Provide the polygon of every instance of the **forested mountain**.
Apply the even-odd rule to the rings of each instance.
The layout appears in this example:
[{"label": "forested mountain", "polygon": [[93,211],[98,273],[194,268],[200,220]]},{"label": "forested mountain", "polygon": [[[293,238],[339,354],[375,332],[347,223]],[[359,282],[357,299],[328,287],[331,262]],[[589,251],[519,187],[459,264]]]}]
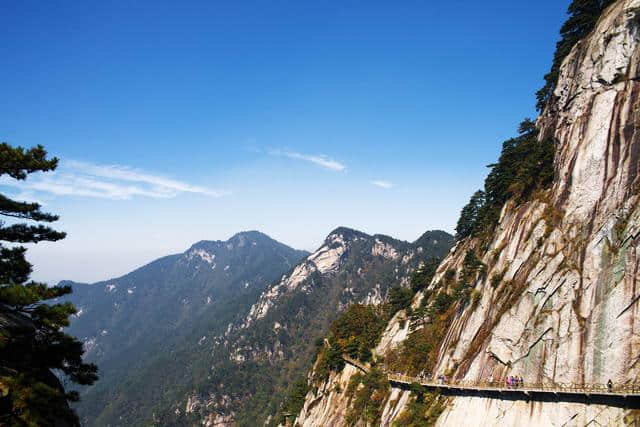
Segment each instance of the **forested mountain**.
[{"label": "forested mountain", "polygon": [[[278,413],[277,405],[290,387],[302,376],[316,349],[316,341],[325,335],[331,321],[348,306],[356,302],[379,303],[387,298],[392,287],[408,287],[411,275],[423,264],[434,257],[443,257],[453,244],[453,236],[441,231],[427,232],[414,244],[379,235],[372,236],[346,228],[339,228],[329,234],[322,246],[279,280],[268,286],[243,317],[230,322],[224,331],[207,335],[200,348],[211,355],[207,365],[191,367],[193,382],[191,392],[156,413],[155,421],[160,425],[260,425],[267,420],[274,425],[278,419],[269,416]],[[189,348],[183,347],[174,354],[177,360],[188,360]],[[149,363],[144,375],[151,375],[162,365]],[[171,386],[170,382],[159,386],[162,390]],[[137,422],[144,423],[151,420],[141,418]]]},{"label": "forested mountain", "polygon": [[223,333],[229,323],[241,319],[269,283],[282,276],[308,254],[277,242],[262,233],[253,231],[240,233],[225,241],[200,241],[183,253],[163,257],[121,277],[89,285],[63,281],[60,285],[72,285],[74,293],[69,297],[78,310],[67,332],[84,340],[87,360],[99,364],[101,379],[95,386],[82,390],[82,400],[76,408],[84,425],[129,425],[151,421],[154,410],[171,405],[183,396],[210,366],[210,339]]}]

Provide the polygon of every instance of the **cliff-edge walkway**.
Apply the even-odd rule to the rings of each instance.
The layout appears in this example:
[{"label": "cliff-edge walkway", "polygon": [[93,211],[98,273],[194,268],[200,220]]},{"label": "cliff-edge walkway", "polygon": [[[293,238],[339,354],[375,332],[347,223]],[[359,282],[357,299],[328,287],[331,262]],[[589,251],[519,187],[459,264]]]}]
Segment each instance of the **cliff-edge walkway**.
[{"label": "cliff-edge walkway", "polygon": [[388,380],[393,383],[409,385],[416,383],[424,387],[445,390],[473,390],[483,392],[494,392],[505,393],[516,392],[528,395],[536,393],[565,394],[583,395],[589,397],[594,395],[627,397],[634,396],[640,397],[640,384],[628,386],[615,386],[610,389],[605,385],[601,384],[587,384],[577,385],[566,383],[547,383],[529,384],[521,386],[508,387],[501,383],[484,383],[468,381],[448,382],[434,382],[419,378],[396,374],[387,374]]},{"label": "cliff-edge walkway", "polygon": [[[640,408],[640,383],[625,385],[614,385],[610,388],[603,384],[582,384],[578,385],[567,383],[532,383],[510,387],[501,382],[447,381],[434,381],[429,379],[392,373],[385,373],[392,386],[409,389],[413,384],[417,384],[428,389],[437,390],[445,394],[483,397],[506,400],[560,401],[601,404],[634,408]],[[366,373],[370,370],[368,365],[348,356],[343,356],[343,360],[347,363]]]}]

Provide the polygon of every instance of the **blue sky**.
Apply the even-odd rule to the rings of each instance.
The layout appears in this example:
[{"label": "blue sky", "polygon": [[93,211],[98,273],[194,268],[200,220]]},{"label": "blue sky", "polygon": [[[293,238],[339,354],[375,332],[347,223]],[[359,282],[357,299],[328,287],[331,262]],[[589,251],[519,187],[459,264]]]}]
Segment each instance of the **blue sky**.
[{"label": "blue sky", "polygon": [[314,250],[333,228],[342,225],[412,241],[427,229],[453,230],[460,210],[472,192],[481,186],[489,164],[497,158],[502,140],[512,136],[521,118],[535,116],[534,94],[549,66],[568,1],[515,2],[504,0],[479,2],[447,1],[309,1],[243,1],[1,2],[0,139],[19,146],[42,144],[62,161],[58,172],[32,177],[22,186],[1,179],[1,190],[13,196],[42,202],[47,210],[61,214],[59,225],[70,237],[55,244],[41,243],[29,250],[29,258],[35,265],[34,278],[53,282],[65,278],[89,282],[119,275],[162,255],[181,251],[201,239],[225,239],[240,230],[258,229],[293,247]]}]

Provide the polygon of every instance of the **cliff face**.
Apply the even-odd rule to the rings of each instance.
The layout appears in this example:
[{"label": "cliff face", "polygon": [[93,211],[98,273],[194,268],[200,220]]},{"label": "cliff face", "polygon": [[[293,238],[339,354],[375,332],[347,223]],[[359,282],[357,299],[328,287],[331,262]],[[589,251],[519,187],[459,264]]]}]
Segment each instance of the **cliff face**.
[{"label": "cliff face", "polygon": [[[486,273],[479,276],[472,285],[479,296],[477,302],[457,311],[441,343],[433,374],[448,372],[454,380],[486,381],[517,373],[528,383],[548,382],[582,384],[613,382],[620,385],[637,381],[640,373],[640,177],[640,0],[619,0],[604,12],[592,33],[576,45],[562,65],[554,100],[537,121],[541,139],[552,136],[557,140],[555,163],[556,178],[552,187],[523,204],[506,203],[491,242],[471,238],[460,241],[441,265],[429,288],[433,291],[450,269],[460,274],[467,252],[472,249],[486,267]],[[622,425],[633,415],[621,408],[574,403],[497,400],[477,397],[449,397],[437,425],[589,425],[593,420],[606,425]],[[342,425],[349,398],[340,391],[357,370],[349,366],[322,385],[315,394],[310,393],[296,422],[303,426]],[[409,326],[400,313],[389,323],[376,352],[383,355],[407,338]],[[410,393],[392,388],[383,409],[381,425],[391,425],[408,405]],[[425,293],[417,294],[412,305],[417,308]]]}]

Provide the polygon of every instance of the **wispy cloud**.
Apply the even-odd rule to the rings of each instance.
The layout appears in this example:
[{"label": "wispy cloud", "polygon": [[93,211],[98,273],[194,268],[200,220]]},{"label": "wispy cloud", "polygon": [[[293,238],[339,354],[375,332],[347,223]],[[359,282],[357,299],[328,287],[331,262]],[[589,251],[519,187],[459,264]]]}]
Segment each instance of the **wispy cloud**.
[{"label": "wispy cloud", "polygon": [[193,193],[213,197],[219,197],[230,193],[229,192],[195,185],[153,174],[122,165],[100,165],[72,160],[63,160],[58,169],[54,172],[34,174],[25,181],[17,181],[4,177],[0,179],[0,185],[11,186],[17,188],[26,194],[46,193],[61,196],[77,196],[124,200],[139,196],[153,198],[173,198],[182,193]]},{"label": "wispy cloud", "polygon": [[270,151],[271,155],[288,157],[288,158],[307,161],[321,167],[335,171],[341,172],[346,170],[346,165],[337,161],[332,159],[325,155],[311,155],[295,152],[289,151],[274,150]]},{"label": "wispy cloud", "polygon": [[380,188],[386,189],[390,189],[393,187],[393,183],[389,181],[383,180],[374,180],[369,182],[372,184]]}]

